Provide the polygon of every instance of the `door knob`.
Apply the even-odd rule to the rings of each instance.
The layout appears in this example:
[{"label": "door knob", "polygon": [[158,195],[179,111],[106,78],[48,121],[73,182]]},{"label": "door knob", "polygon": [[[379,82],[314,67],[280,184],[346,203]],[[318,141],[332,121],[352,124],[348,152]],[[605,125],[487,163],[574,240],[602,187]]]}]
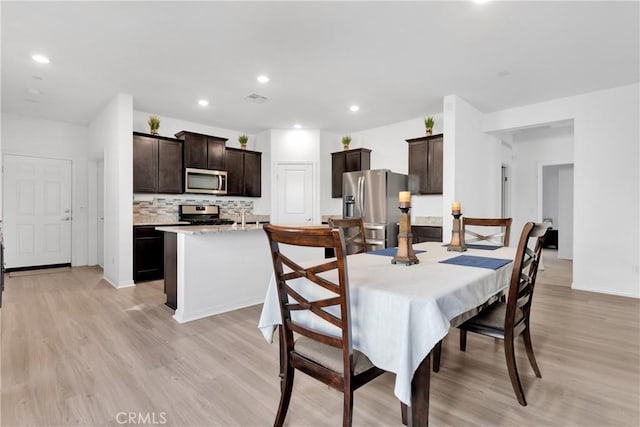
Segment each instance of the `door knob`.
[{"label": "door knob", "polygon": [[63,220],[61,221],[70,221],[70,217],[65,217],[61,219]]}]

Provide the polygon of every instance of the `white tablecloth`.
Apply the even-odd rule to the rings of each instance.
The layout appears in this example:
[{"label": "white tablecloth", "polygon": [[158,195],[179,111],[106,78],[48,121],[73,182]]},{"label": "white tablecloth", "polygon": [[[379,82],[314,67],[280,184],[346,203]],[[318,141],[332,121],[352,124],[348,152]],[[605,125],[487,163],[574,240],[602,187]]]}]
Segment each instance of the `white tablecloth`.
[{"label": "white tablecloth", "polygon": [[[420,249],[428,251],[416,255],[421,263],[410,266],[391,264],[391,257],[371,254],[350,255],[347,264],[350,287],[352,337],[353,347],[366,354],[377,367],[396,374],[394,393],[404,403],[411,405],[411,382],[415,370],[432,349],[448,332],[451,319],[476,307],[507,286],[510,278],[513,262],[497,270],[439,263],[438,261],[459,256],[459,252],[448,252],[442,243],[431,242],[414,245],[414,249]],[[281,321],[274,276],[272,276],[266,295],[259,326],[266,340],[272,342],[274,329]],[[472,249],[463,254],[496,258],[513,259],[516,248],[501,248],[493,251]],[[299,279],[296,288],[301,289],[306,279]],[[314,327],[323,328],[320,324],[313,323]]]}]

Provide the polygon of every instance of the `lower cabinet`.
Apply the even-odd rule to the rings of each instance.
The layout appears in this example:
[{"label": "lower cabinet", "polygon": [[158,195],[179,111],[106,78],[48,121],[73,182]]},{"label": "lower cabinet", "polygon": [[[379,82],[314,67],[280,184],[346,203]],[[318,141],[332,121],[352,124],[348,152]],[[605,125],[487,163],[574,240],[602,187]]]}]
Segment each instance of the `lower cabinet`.
[{"label": "lower cabinet", "polygon": [[154,226],[134,226],[133,231],[133,278],[135,283],[146,281],[163,279],[164,275],[164,233],[156,230]]},{"label": "lower cabinet", "polygon": [[411,231],[413,238],[413,242],[414,244],[426,242],[442,242],[442,227],[438,226],[412,226]]}]

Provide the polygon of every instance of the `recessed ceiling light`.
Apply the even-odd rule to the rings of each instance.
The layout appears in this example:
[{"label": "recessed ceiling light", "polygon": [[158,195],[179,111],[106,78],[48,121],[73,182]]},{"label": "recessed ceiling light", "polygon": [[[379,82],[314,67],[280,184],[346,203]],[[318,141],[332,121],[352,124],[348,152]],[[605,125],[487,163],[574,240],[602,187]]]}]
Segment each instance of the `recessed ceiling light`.
[{"label": "recessed ceiling light", "polygon": [[205,107],[209,105],[209,102],[206,100],[202,99],[198,101],[198,104],[203,107]]},{"label": "recessed ceiling light", "polygon": [[488,2],[489,1],[491,0],[475,0],[473,1],[477,4],[483,4]]},{"label": "recessed ceiling light", "polygon": [[359,111],[359,106],[355,105],[352,105],[349,107],[350,111],[355,112]]},{"label": "recessed ceiling light", "polygon": [[50,63],[50,62],[49,58],[43,55],[38,54],[34,54],[33,56],[32,54],[32,59],[37,62],[42,64],[46,64]]},{"label": "recessed ceiling light", "polygon": [[261,75],[257,77],[257,81],[261,83],[268,83],[270,80],[271,79],[267,76],[265,75]]},{"label": "recessed ceiling light", "polygon": [[294,127],[296,129],[301,129],[302,126],[299,124],[294,124],[293,128]]}]

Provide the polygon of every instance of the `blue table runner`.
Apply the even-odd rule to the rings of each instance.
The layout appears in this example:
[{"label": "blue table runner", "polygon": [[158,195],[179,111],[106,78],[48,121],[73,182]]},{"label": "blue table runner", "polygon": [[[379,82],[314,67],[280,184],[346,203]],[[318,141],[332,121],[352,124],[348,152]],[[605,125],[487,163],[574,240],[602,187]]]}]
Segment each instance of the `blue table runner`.
[{"label": "blue table runner", "polygon": [[[387,256],[391,256],[391,257],[395,256],[397,252],[397,248],[395,247],[389,247],[391,248],[386,248],[378,250],[366,252],[368,254]],[[423,250],[414,250],[414,253],[417,254],[427,251]]]},{"label": "blue table runner", "polygon": [[513,261],[509,259],[505,259],[485,257],[466,255],[462,255],[446,260],[440,261],[440,263],[445,263],[449,264],[467,266],[491,269],[496,270],[505,265]]}]

